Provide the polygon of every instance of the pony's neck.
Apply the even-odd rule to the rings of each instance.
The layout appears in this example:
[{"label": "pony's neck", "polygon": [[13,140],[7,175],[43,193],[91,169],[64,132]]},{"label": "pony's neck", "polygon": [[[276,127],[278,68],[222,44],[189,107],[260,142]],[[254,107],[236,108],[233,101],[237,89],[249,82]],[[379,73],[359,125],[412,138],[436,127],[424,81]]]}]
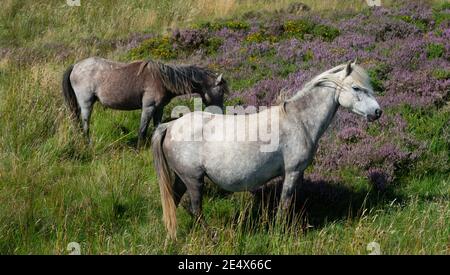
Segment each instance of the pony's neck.
[{"label": "pony's neck", "polygon": [[330,124],[337,110],[339,105],[336,98],[336,87],[333,83],[325,86],[318,86],[314,87],[310,90],[306,91],[303,95],[295,96],[291,100],[286,101],[285,106],[288,117],[292,118],[296,124],[305,127],[311,138],[314,142],[318,141]]}]

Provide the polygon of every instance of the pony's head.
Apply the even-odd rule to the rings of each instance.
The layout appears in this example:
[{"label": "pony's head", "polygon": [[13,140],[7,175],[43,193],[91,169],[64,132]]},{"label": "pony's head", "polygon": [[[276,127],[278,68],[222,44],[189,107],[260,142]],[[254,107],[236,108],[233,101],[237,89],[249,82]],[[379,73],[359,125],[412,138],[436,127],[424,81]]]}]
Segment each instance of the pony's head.
[{"label": "pony's head", "polygon": [[339,72],[341,76],[341,82],[342,86],[338,89],[336,94],[338,103],[345,108],[349,109],[352,112],[362,116],[366,117],[368,121],[374,121],[381,117],[382,111],[380,106],[374,96],[373,88],[370,83],[370,79],[366,71],[361,66],[356,65],[356,61],[346,64],[344,69]]},{"label": "pony's head", "polygon": [[228,86],[226,80],[224,79],[222,74],[218,75],[213,75],[216,77],[211,78],[209,82],[210,82],[208,86],[209,87],[206,91],[204,95],[204,99],[205,103],[208,107],[212,105],[217,106],[223,109],[223,107],[224,95],[228,93]]},{"label": "pony's head", "polygon": [[142,71],[143,67],[147,65],[151,72],[153,72],[155,76],[161,80],[163,86],[174,95],[199,94],[202,98],[204,104],[208,106],[217,106],[223,109],[223,97],[228,91],[227,83],[221,74],[219,75],[209,69],[193,65],[171,65],[149,60],[142,65],[138,75]]}]

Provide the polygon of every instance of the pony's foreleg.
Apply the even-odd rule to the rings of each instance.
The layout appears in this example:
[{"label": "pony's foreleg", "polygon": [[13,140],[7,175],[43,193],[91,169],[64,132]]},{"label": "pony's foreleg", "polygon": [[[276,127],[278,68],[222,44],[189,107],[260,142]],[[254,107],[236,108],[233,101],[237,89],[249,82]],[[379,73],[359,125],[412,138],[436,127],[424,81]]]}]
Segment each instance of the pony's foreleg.
[{"label": "pony's foreleg", "polygon": [[164,106],[161,105],[161,106],[156,107],[155,114],[154,112],[153,119],[153,123],[155,128],[161,123],[163,115]]},{"label": "pony's foreleg", "polygon": [[284,179],[281,196],[280,204],[280,208],[281,212],[285,214],[289,212],[291,210],[292,204],[296,189],[297,186],[303,178],[303,172],[295,171],[293,172],[286,172]]},{"label": "pony's foreleg", "polygon": [[143,141],[145,140],[146,135],[150,119],[151,119],[155,111],[155,107],[154,105],[151,105],[147,106],[143,106],[141,116],[140,126],[138,136],[138,148],[139,148],[143,145]]}]

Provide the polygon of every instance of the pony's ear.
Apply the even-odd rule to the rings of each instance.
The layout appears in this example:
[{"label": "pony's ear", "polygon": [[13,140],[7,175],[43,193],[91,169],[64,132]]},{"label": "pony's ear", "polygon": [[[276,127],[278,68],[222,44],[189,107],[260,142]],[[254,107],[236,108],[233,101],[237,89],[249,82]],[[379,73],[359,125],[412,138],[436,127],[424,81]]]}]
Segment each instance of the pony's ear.
[{"label": "pony's ear", "polygon": [[223,74],[221,74],[216,78],[215,85],[216,86],[222,83],[223,79]]},{"label": "pony's ear", "polygon": [[352,65],[356,65],[357,61],[357,57],[355,57],[354,62],[353,60]]},{"label": "pony's ear", "polygon": [[353,69],[353,67],[352,69],[353,64],[351,60],[346,66],[346,77],[350,75],[352,73]]}]

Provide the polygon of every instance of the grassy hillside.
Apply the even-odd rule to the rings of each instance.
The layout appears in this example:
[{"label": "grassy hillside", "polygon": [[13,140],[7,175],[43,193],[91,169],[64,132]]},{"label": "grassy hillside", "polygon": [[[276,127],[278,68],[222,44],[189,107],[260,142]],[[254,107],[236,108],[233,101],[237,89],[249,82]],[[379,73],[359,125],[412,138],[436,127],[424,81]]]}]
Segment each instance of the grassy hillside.
[{"label": "grassy hillside", "polygon": [[[363,1],[302,1],[311,7],[311,11],[289,10],[290,1],[204,0],[142,1],[81,1],[81,7],[69,7],[62,1],[5,0],[0,14],[0,254],[66,254],[69,242],[80,242],[82,254],[180,253],[225,254],[235,253],[282,254],[367,254],[366,245],[373,241],[380,243],[382,254],[450,254],[450,104],[450,7],[447,1],[383,1],[383,7],[370,10]],[[258,212],[258,206],[248,193],[227,194],[209,184],[204,204],[206,219],[218,232],[218,243],[212,242],[202,229],[194,224],[184,209],[179,209],[179,242],[166,246],[158,186],[149,149],[135,150],[140,113],[109,110],[96,105],[92,120],[92,147],[85,144],[79,131],[70,121],[60,91],[60,80],[66,67],[79,60],[94,55],[125,61],[150,58],[172,63],[195,63],[223,72],[232,90],[226,104],[273,105],[280,89],[296,90],[317,73],[357,57],[360,63],[368,69],[385,114],[379,122],[369,124],[355,115],[341,110],[322,140],[315,160],[298,195],[298,214],[293,223],[287,226],[274,222],[268,209]],[[193,103],[188,99],[178,99],[169,105]]]}]

